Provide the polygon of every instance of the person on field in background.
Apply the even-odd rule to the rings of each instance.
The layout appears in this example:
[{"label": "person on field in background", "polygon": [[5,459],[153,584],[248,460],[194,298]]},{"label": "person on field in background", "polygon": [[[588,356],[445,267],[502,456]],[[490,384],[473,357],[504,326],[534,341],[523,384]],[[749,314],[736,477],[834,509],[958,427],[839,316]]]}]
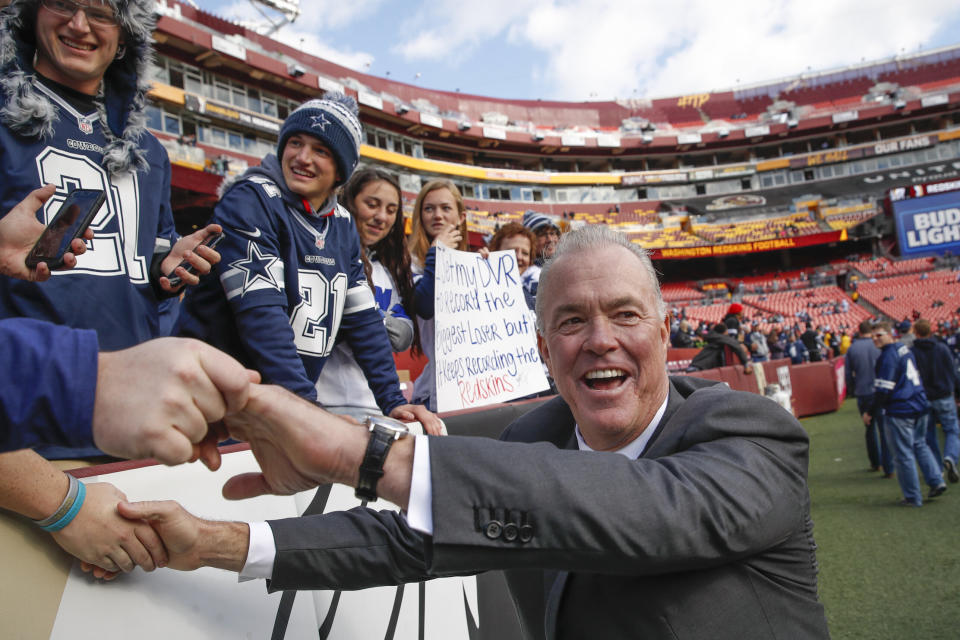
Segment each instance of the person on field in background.
[{"label": "person on field in background", "polygon": [[[870,320],[864,320],[859,326],[858,337],[854,339],[845,355],[845,373],[847,393],[855,396],[860,416],[873,406],[876,363],[881,351],[874,343],[872,338],[873,324]],[[882,470],[886,478],[893,477],[894,471],[892,454],[887,442],[882,420],[883,415],[871,415],[871,420],[864,424],[866,448],[871,471]]]},{"label": "person on field in background", "polygon": [[[951,483],[957,483],[960,479],[958,471],[958,457],[960,457],[960,427],[958,423],[956,398],[960,392],[960,376],[953,364],[953,358],[948,347],[934,335],[930,321],[921,317],[914,325],[915,339],[911,348],[930,406],[927,416],[926,440],[937,462],[942,460],[947,477]],[[941,426],[944,436],[944,448],[942,456],[938,440],[936,426],[938,422]]]},{"label": "person on field in background", "polygon": [[876,363],[873,404],[862,416],[863,424],[868,424],[880,411],[884,412],[883,423],[886,430],[887,440],[892,449],[896,467],[896,473],[903,495],[900,505],[920,507],[923,501],[917,477],[917,465],[930,489],[928,498],[936,498],[947,490],[940,467],[926,443],[926,416],[929,406],[912,353],[906,345],[895,340],[892,334],[892,325],[886,321],[875,324],[871,332],[874,344],[882,351]]}]

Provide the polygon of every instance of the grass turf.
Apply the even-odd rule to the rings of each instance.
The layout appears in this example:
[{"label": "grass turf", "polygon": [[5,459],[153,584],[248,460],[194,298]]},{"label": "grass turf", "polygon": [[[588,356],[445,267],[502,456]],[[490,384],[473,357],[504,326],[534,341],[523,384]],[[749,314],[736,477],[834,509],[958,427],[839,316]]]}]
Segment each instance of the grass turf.
[{"label": "grass turf", "polygon": [[[853,399],[846,400],[838,412],[802,420],[811,440],[809,479],[815,537],[818,547],[820,597],[825,607],[832,637],[836,640],[874,639],[960,638],[960,504],[960,484],[950,485],[947,493],[918,509],[896,506],[901,494],[896,478],[882,480],[879,472],[869,472],[864,440],[864,430]],[[924,497],[928,489],[921,479]]]}]

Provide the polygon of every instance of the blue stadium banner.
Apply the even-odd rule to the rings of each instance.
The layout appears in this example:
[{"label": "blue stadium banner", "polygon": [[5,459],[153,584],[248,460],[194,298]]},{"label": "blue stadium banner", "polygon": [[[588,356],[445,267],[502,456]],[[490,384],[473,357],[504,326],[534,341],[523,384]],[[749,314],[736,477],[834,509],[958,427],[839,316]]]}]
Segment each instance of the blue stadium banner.
[{"label": "blue stadium banner", "polygon": [[960,254],[960,190],[922,197],[918,197],[892,202],[893,210],[896,223],[901,255],[915,257],[933,255],[942,255],[948,251],[954,255]]}]

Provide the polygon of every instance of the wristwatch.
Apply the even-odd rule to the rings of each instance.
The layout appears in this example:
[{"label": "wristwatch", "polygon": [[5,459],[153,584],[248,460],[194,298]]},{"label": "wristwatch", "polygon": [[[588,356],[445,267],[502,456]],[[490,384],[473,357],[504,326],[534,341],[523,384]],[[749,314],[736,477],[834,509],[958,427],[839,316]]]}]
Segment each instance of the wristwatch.
[{"label": "wristwatch", "polygon": [[377,500],[376,486],[380,478],[384,475],[383,466],[389,450],[395,441],[410,434],[409,429],[403,422],[388,417],[371,415],[367,417],[364,423],[370,431],[370,437],[364,457],[359,469],[359,476],[355,494],[358,499],[373,502]]}]

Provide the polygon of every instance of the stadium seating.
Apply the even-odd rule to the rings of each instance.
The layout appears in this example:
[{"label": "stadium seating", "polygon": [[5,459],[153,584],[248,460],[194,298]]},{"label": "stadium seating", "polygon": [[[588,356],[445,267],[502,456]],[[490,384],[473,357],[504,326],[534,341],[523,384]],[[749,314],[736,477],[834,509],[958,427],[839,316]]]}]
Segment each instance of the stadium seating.
[{"label": "stadium seating", "polygon": [[907,318],[911,319],[918,314],[936,323],[956,319],[960,305],[960,271],[939,270],[890,277],[879,279],[874,282],[859,282],[858,290],[863,298],[882,312],[897,321]]},{"label": "stadium seating", "polygon": [[718,244],[740,242],[747,242],[818,233],[822,231],[818,223],[810,219],[808,213],[794,213],[789,215],[771,218],[722,224],[697,224],[693,226],[693,232],[713,244]]},{"label": "stadium seating", "polygon": [[903,274],[918,273],[933,270],[933,258],[919,258],[896,261],[891,261],[884,257],[876,257],[863,260],[848,262],[848,267],[858,271],[868,278],[873,277],[883,277]]},{"label": "stadium seating", "polygon": [[705,296],[702,292],[685,283],[664,283],[661,287],[662,296],[665,302],[696,301],[702,300]]},{"label": "stadium seating", "polygon": [[[781,314],[784,318],[783,327],[804,323],[799,314],[803,312],[810,315],[810,323],[814,326],[826,326],[836,329],[842,327],[853,328],[872,315],[868,310],[854,303],[840,288],[831,285],[815,287],[802,291],[781,291],[759,295],[753,294],[742,297],[744,303],[769,314]],[[766,332],[773,323],[764,319],[760,324]],[[848,308],[846,312],[835,312],[845,300]]]}]

